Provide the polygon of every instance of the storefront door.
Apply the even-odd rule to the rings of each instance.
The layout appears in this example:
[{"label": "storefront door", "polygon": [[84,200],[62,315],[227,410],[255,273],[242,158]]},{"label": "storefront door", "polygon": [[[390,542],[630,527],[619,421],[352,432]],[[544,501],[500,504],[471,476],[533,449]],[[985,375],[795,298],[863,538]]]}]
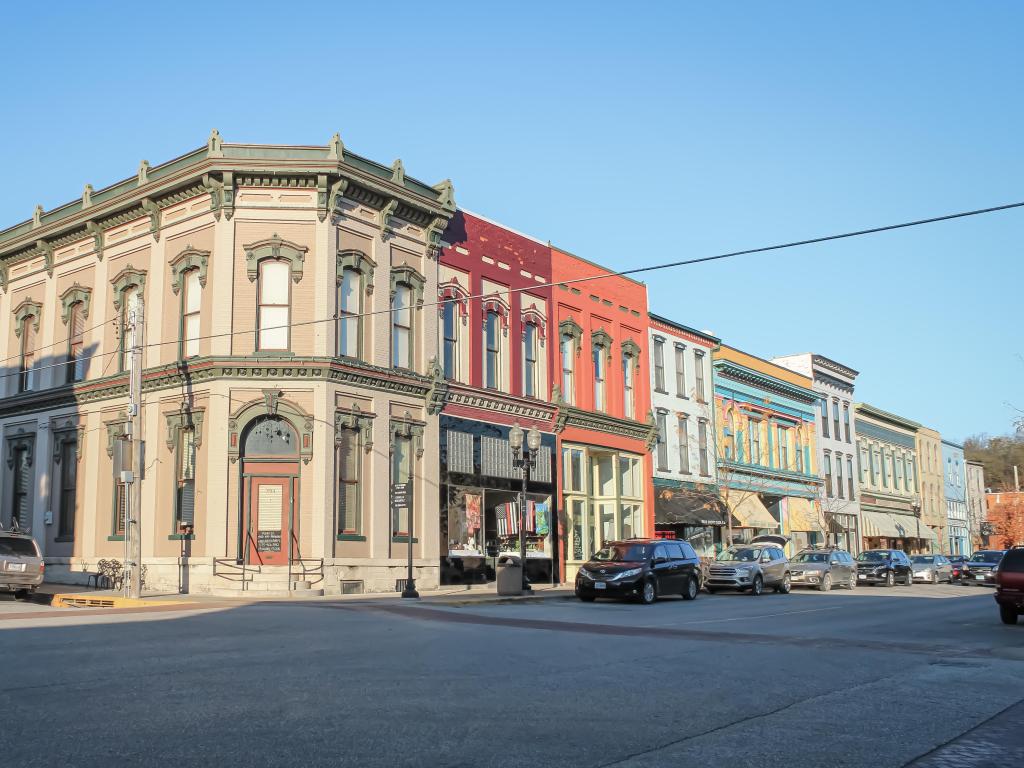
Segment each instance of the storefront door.
[{"label": "storefront door", "polygon": [[245,504],[248,514],[248,554],[250,563],[268,565],[288,565],[288,551],[291,534],[294,505],[293,486],[295,478],[276,476],[253,476],[248,478]]},{"label": "storefront door", "polygon": [[298,533],[298,486],[299,466],[296,434],[290,423],[278,417],[266,416],[258,419],[248,427],[243,439],[242,484],[239,541],[239,551],[249,563],[260,565],[287,565]]}]

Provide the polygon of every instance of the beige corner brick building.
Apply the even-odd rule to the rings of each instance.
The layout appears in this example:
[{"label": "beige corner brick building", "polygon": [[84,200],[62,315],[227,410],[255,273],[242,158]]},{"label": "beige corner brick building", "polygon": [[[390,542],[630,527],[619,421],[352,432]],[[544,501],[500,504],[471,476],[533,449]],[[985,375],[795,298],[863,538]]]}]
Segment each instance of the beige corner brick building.
[{"label": "beige corner brick building", "polygon": [[[406,176],[400,160],[387,167],[348,152],[337,135],[325,146],[261,146],[224,143],[214,130],[205,146],[159,166],[140,165],[137,175],[102,190],[85,189],[82,198],[0,232],[0,351],[0,430],[4,461],[0,468],[0,525],[28,528],[44,550],[50,579],[83,583],[102,560],[123,558],[126,494],[116,464],[128,440],[145,441],[141,520],[142,551],[149,588],[188,591],[284,590],[295,580],[332,591],[390,591],[404,574],[410,533],[417,579],[426,587],[438,584],[438,527],[428,508],[437,495],[436,386],[437,313],[419,306],[437,294],[437,245],[455,206],[450,181],[432,187]],[[141,435],[127,435],[129,355],[125,354],[126,327],[142,298],[145,312]],[[389,504],[391,483],[411,481],[413,490],[412,515]]]}]

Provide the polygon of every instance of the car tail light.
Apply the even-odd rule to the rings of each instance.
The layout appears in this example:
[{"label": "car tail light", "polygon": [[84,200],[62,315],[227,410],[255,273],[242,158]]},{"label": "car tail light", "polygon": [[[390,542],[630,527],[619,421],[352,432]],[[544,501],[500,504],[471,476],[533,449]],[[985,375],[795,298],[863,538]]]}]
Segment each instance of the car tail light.
[{"label": "car tail light", "polygon": [[39,570],[41,573],[45,571],[45,562],[41,561],[39,565]]}]

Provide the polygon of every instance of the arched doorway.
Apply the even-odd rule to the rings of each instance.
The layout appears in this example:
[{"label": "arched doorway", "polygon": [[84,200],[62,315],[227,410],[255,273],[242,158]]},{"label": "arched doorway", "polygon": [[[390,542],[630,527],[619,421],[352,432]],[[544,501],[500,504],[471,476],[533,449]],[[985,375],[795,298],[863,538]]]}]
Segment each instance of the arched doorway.
[{"label": "arched doorway", "polygon": [[288,565],[292,539],[297,536],[298,510],[299,443],[295,428],[285,419],[275,415],[264,415],[256,418],[246,427],[241,440],[242,511],[241,527],[244,533],[242,548],[249,563],[264,565]]}]

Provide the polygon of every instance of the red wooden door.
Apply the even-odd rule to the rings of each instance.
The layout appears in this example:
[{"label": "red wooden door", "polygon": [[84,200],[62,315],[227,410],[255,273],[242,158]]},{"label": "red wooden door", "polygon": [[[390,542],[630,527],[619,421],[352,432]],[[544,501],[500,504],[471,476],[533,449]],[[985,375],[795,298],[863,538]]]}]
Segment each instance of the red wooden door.
[{"label": "red wooden door", "polygon": [[293,478],[277,476],[251,476],[247,485],[248,535],[249,562],[256,564],[273,565],[287,565],[289,561],[289,547],[294,506]]}]

